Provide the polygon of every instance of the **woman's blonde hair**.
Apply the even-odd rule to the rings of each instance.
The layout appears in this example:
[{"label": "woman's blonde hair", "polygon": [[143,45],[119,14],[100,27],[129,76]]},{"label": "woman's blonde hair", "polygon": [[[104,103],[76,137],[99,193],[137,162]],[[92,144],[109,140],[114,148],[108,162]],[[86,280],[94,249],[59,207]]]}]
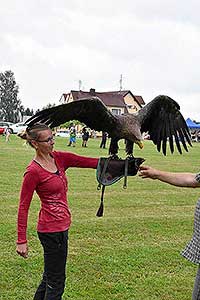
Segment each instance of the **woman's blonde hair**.
[{"label": "woman's blonde hair", "polygon": [[18,134],[19,137],[26,140],[29,145],[33,147],[32,143],[30,142],[33,140],[37,141],[39,137],[39,133],[42,131],[46,130],[50,130],[49,126],[43,123],[35,123],[35,124],[31,126],[27,126],[26,130]]}]

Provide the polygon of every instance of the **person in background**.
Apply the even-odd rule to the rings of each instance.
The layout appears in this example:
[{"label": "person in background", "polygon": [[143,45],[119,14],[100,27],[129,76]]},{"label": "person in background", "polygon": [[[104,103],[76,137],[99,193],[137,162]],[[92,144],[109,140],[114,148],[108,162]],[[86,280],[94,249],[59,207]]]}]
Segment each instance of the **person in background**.
[{"label": "person in background", "polygon": [[38,194],[41,203],[41,207],[38,219],[37,227],[37,231],[39,239],[43,248],[44,256],[44,270],[42,278],[33,298],[35,300],[61,300],[65,288],[66,270],[66,265],[68,249],[68,232],[71,222],[71,215],[68,203],[67,195],[68,189],[68,181],[65,172],[69,167],[89,168],[96,169],[98,164],[98,159],[89,157],[80,156],[76,154],[68,152],[54,151],[54,137],[50,128],[44,124],[36,123],[31,127],[27,127],[26,131],[20,135],[21,138],[26,139],[30,146],[34,148],[35,152],[34,158],[28,165],[24,174],[21,190],[18,212],[17,229],[18,236],[16,250],[18,254],[24,258],[28,257],[27,225],[29,208],[32,200],[34,191]]},{"label": "person in background", "polygon": [[107,132],[102,132],[102,139],[100,144],[100,148],[105,148],[106,147],[106,143],[108,135]]},{"label": "person in background", "polygon": [[71,146],[75,147],[76,141],[76,131],[75,126],[76,125],[72,124],[69,129],[70,129],[70,137],[68,146],[69,146],[73,145]]},{"label": "person in background", "polygon": [[6,142],[9,142],[10,138],[11,130],[9,127],[6,127],[4,132],[5,136]]},{"label": "person in background", "polygon": [[[195,174],[191,173],[176,173],[163,171],[144,165],[139,167],[139,176],[144,179],[148,178],[166,183],[179,187],[196,188],[200,188],[200,173]],[[192,300],[200,300],[200,199],[199,199],[196,206],[194,220],[194,229],[193,236],[191,240],[186,246],[182,253],[183,256],[190,261],[198,265],[197,273],[193,290]]]},{"label": "person in background", "polygon": [[89,133],[86,127],[85,126],[82,130],[82,147],[87,147],[87,142],[89,138]]},{"label": "person in background", "polygon": [[90,137],[96,139],[97,135],[96,136],[96,132],[97,131],[93,130],[92,129]]}]

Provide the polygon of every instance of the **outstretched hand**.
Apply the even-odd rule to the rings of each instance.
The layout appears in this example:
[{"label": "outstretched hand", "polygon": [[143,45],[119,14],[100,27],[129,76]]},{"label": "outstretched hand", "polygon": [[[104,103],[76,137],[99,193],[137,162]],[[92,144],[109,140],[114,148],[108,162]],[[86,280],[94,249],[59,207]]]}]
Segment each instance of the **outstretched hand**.
[{"label": "outstretched hand", "polygon": [[145,165],[141,166],[140,165],[139,172],[139,176],[143,178],[147,178],[156,179],[158,178],[158,175],[159,171],[158,170],[148,166],[143,166]]}]

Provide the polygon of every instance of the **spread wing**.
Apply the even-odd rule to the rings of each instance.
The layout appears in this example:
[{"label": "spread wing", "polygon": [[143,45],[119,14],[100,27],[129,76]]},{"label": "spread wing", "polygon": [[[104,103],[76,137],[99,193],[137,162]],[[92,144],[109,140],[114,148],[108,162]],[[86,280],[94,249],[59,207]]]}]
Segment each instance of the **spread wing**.
[{"label": "spread wing", "polygon": [[68,121],[73,120],[78,120],[84,123],[92,129],[99,131],[105,131],[111,134],[115,129],[117,125],[117,118],[112,114],[98,97],[93,97],[89,98],[86,98],[57,106],[42,110],[27,120],[26,124],[30,126],[38,122],[47,124],[51,128],[56,127]]},{"label": "spread wing", "polygon": [[180,107],[177,102],[167,96],[161,95],[155,98],[149,103],[139,111],[138,116],[141,126],[141,132],[148,132],[152,140],[157,147],[158,151],[162,150],[163,154],[166,155],[167,141],[169,141],[170,150],[172,154],[174,151],[174,140],[180,154],[182,154],[181,143],[185,150],[188,151],[187,147],[187,143],[192,147],[191,140],[189,130],[185,121],[180,111]]}]

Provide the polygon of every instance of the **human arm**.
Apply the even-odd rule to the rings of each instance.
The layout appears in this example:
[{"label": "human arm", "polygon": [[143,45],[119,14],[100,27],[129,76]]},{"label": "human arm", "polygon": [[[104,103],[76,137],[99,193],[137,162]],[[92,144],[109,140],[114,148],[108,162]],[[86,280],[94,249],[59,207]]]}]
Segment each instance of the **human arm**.
[{"label": "human arm", "polygon": [[89,168],[91,168],[96,169],[98,164],[98,158],[94,158],[83,156],[78,155],[70,152],[60,152],[62,151],[56,152],[55,150],[54,154],[58,160],[61,165],[63,165],[65,170],[70,167]]},{"label": "human arm", "polygon": [[197,174],[189,173],[177,173],[162,171],[157,169],[151,168],[153,167],[146,166],[142,165],[144,166],[140,166],[139,172],[139,176],[143,178],[150,178],[155,180],[156,179],[163,182],[176,186],[181,187],[194,187],[192,188],[200,187],[200,183],[197,178]]},{"label": "human arm", "polygon": [[36,175],[32,170],[32,172],[28,170],[25,174],[23,180],[20,195],[20,199],[18,211],[17,228],[17,232],[18,236],[17,241],[17,246],[16,250],[18,254],[26,258],[28,254],[28,250],[26,234],[27,229],[28,213],[28,212],[33,195],[35,189],[37,184],[37,179],[38,179]]}]

